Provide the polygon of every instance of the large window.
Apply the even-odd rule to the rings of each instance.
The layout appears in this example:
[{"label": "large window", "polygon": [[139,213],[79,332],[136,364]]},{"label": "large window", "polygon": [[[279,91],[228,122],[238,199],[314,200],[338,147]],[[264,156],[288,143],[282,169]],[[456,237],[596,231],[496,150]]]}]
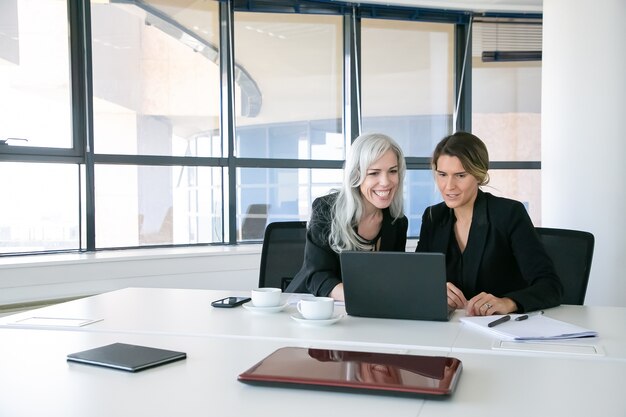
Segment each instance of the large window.
[{"label": "large window", "polygon": [[72,148],[70,84],[70,69],[67,20],[68,11],[65,0],[2,0],[0,7],[0,139],[10,138],[8,144],[14,146]]},{"label": "large window", "polygon": [[3,0],[0,6],[0,175],[5,179],[0,186],[0,254],[180,245],[227,244],[261,240],[267,222],[309,218],[311,202],[341,184],[343,163],[351,141],[361,132],[381,131],[395,138],[405,150],[409,170],[405,184],[406,212],[410,221],[409,236],[417,238],[424,208],[440,200],[427,160],[436,142],[456,128],[470,129],[487,141],[494,163],[491,189],[524,202],[537,223],[539,214],[540,144],[539,134],[540,62],[484,62],[477,56],[467,62],[465,93],[459,96],[463,54],[472,16],[466,12],[322,1],[276,0],[271,2],[143,0],[119,1]]},{"label": "large window", "polygon": [[487,191],[523,202],[536,225],[541,225],[541,177],[540,173],[541,127],[541,21],[537,19],[522,19],[517,21],[513,19],[484,19],[474,24],[472,68],[472,131],[482,139],[488,147],[491,161],[497,161],[500,166],[522,166],[526,169],[490,169],[491,183]]},{"label": "large window", "polygon": [[[91,12],[93,71],[93,101],[94,149],[96,156],[106,154],[108,164],[96,164],[94,173],[95,189],[95,241],[98,248],[153,245],[210,243],[223,241],[222,185],[223,175],[221,167],[197,166],[203,163],[196,157],[222,157],[224,153],[220,135],[220,71],[218,63],[219,37],[219,10],[217,2],[196,2],[184,7],[175,2],[149,1],[121,3],[92,3]],[[114,155],[169,156],[184,157],[175,162],[167,158],[126,158],[123,165],[110,165],[117,160]]]},{"label": "large window", "polygon": [[[236,108],[236,132],[235,153],[237,157],[300,161],[305,160],[343,160],[345,156],[345,143],[342,133],[343,96],[342,91],[342,17],[336,16],[305,14],[283,14],[236,12],[234,21],[235,59],[249,78],[249,82],[240,88],[249,90],[237,95],[240,103]],[[325,175],[318,170],[271,168],[275,164],[258,161],[257,168],[240,169],[237,173],[237,227],[239,240],[253,240],[262,238],[266,222],[273,221],[307,219],[312,198],[317,195],[324,194],[341,180],[340,172],[330,172]]]},{"label": "large window", "polygon": [[[407,157],[429,157],[436,143],[452,131],[452,117],[454,110],[454,24],[447,24],[364,19],[362,25],[362,108],[364,132],[382,131],[397,140]],[[406,214],[409,219],[409,235],[415,236],[419,235],[423,210],[440,198],[431,192],[434,186],[430,170],[409,172],[405,186]]]},{"label": "large window", "polygon": [[190,157],[197,156],[222,156],[219,140],[220,72],[218,62],[219,33],[218,2],[195,2],[186,7],[174,6],[178,2],[140,1],[125,3],[92,3],[91,12],[94,121],[94,151],[99,154],[170,155]]},{"label": "large window", "polygon": [[0,179],[0,254],[78,249],[81,241],[79,164],[74,163],[54,164],[55,155],[47,158],[45,153],[52,153],[68,162],[73,154],[72,107],[70,84],[70,59],[68,39],[68,8],[65,0],[1,0],[0,8]]},{"label": "large window", "polygon": [[81,196],[78,166],[72,164],[26,163],[4,162],[0,164],[0,195],[2,199],[0,206],[0,253],[13,253],[76,249],[80,243],[80,229],[79,225],[80,213],[79,200]]}]

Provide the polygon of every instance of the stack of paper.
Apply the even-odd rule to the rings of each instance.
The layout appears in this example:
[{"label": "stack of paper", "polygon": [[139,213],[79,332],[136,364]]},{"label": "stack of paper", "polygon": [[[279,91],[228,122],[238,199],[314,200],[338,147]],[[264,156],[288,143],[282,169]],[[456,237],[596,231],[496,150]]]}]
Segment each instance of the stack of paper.
[{"label": "stack of paper", "polygon": [[514,319],[520,315],[511,314],[511,320],[493,327],[488,327],[489,323],[503,316],[501,315],[465,317],[460,318],[461,322],[470,326],[490,332],[491,334],[499,336],[509,340],[545,340],[566,339],[588,337],[594,337],[598,335],[597,332],[568,323],[550,318],[543,315],[534,315],[525,320],[517,321]]}]

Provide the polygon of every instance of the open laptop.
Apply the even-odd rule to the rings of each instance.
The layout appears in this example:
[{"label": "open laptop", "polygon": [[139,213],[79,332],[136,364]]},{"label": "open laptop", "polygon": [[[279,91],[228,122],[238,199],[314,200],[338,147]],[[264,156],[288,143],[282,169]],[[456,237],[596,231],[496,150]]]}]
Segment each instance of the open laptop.
[{"label": "open laptop", "polygon": [[447,301],[445,255],[441,253],[387,252],[348,251],[340,253],[340,259],[346,310],[349,315],[382,318],[447,321],[450,316]]}]

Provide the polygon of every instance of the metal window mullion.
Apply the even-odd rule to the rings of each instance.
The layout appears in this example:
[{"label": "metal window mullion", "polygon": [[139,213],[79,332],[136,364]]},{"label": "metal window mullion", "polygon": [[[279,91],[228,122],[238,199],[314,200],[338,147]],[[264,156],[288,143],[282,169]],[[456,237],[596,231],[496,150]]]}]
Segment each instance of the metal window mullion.
[{"label": "metal window mullion", "polygon": [[236,204],[236,162],[234,145],[235,139],[234,84],[234,13],[231,1],[222,1],[219,6],[220,16],[220,69],[221,77],[220,92],[221,102],[220,123],[221,127],[220,131],[222,142],[227,144],[227,156],[228,162],[227,166],[228,178],[227,191],[228,209],[228,224],[221,223],[223,228],[228,227],[228,243],[233,244],[237,243]]},{"label": "metal window mullion", "polygon": [[470,26],[469,21],[462,23],[455,24],[455,104],[458,100],[456,126],[452,126],[453,131],[461,130],[471,132],[472,126],[471,120],[472,110],[471,102],[472,94],[471,82],[472,64],[471,65],[472,50]]},{"label": "metal window mullion", "polygon": [[344,137],[348,145],[360,134],[361,125],[360,74],[360,52],[361,24],[360,19],[356,15],[356,8],[352,8],[352,13],[348,15],[344,15],[343,24],[343,54],[344,58],[343,63],[344,112],[343,122],[344,128]]},{"label": "metal window mullion", "polygon": [[[85,188],[86,192],[84,205],[86,213],[85,225],[86,231],[86,241],[85,250],[90,251],[95,251],[95,192],[93,146],[93,126],[92,71],[90,1],[68,1],[68,8],[70,31],[71,86],[72,108],[73,148],[79,152],[85,165]],[[79,202],[78,213],[80,221],[81,239],[83,226],[81,208],[82,202]],[[80,249],[84,248],[81,240]]]}]

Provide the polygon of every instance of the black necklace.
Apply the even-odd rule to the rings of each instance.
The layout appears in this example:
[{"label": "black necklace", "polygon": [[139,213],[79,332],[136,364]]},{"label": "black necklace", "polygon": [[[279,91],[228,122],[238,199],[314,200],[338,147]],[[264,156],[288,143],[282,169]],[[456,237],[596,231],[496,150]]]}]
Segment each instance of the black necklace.
[{"label": "black necklace", "polygon": [[364,238],[358,234],[358,231],[356,234],[357,238],[361,244],[371,246],[371,251],[375,251],[376,249],[376,245],[381,236],[382,230],[382,226],[375,238],[370,240]]}]

